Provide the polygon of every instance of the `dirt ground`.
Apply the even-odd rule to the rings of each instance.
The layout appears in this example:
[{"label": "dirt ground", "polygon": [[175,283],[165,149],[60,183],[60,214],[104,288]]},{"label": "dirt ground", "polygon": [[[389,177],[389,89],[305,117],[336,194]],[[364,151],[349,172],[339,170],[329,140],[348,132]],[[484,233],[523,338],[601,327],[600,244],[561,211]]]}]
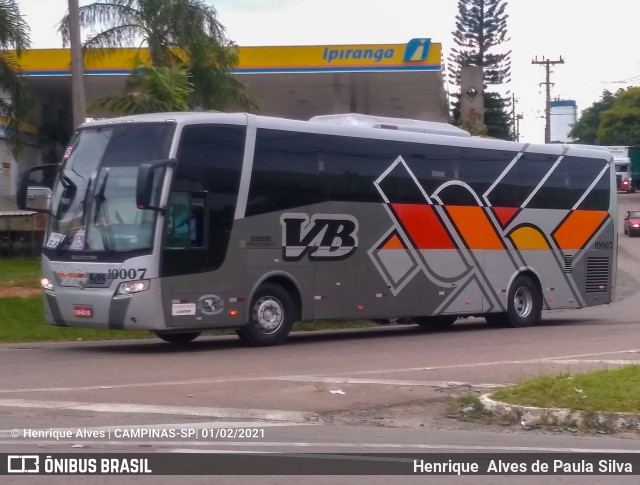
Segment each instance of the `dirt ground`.
[{"label": "dirt ground", "polygon": [[0,288],[0,298],[5,297],[28,297],[38,295],[41,293],[41,289],[37,288],[19,287],[15,287],[11,288]]}]

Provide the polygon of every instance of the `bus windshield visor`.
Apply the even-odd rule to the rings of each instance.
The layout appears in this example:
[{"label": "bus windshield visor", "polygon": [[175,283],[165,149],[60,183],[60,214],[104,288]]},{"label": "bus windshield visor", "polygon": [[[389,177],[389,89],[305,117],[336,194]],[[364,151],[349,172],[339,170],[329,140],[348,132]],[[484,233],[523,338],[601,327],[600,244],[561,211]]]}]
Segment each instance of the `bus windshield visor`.
[{"label": "bus windshield visor", "polygon": [[[136,205],[136,185],[138,168],[142,163],[167,158],[175,125],[171,123],[123,124],[87,128],[79,131],[68,149],[52,194],[51,213],[45,247],[62,251],[120,252],[151,249],[156,212],[138,209]],[[154,182],[156,191],[160,190],[162,180],[158,177]]]}]

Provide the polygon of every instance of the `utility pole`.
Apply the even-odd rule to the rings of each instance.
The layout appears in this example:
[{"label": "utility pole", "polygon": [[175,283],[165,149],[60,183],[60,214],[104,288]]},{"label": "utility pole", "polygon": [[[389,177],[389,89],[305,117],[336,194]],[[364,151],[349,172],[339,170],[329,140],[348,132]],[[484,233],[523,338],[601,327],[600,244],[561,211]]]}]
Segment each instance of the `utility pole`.
[{"label": "utility pole", "polygon": [[559,60],[550,60],[543,57],[542,60],[538,60],[537,56],[533,61],[532,59],[532,64],[544,65],[546,72],[546,79],[544,83],[540,83],[540,85],[546,85],[545,120],[546,118],[545,133],[545,143],[550,143],[550,121],[551,99],[551,94],[550,89],[553,84],[550,82],[551,66],[557,64],[564,64],[564,61],[560,55]]},{"label": "utility pole", "polygon": [[517,101],[514,93],[512,93],[512,127],[513,131],[512,133],[514,141],[518,141],[518,133],[517,124],[516,107]]},{"label": "utility pole", "polygon": [[518,103],[514,93],[512,93],[512,121],[513,131],[512,133],[514,141],[519,141],[520,133],[519,126],[520,122],[523,118],[523,114],[516,114],[516,107]]},{"label": "utility pole", "polygon": [[80,124],[84,123],[86,118],[86,101],[84,79],[83,58],[80,37],[79,7],[78,0],[68,0],[69,10],[69,26],[71,55],[72,73],[72,98],[73,120],[73,129],[77,128]]}]

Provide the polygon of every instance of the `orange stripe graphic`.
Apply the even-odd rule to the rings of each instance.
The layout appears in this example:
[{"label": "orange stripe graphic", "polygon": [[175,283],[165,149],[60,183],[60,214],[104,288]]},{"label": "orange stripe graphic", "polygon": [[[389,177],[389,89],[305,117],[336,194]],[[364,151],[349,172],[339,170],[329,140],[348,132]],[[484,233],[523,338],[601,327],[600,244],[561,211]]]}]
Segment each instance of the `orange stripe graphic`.
[{"label": "orange stripe graphic", "polygon": [[607,211],[593,211],[577,210],[570,214],[554,233],[553,235],[560,248],[564,250],[569,249],[581,249],[593,235],[596,230],[607,216]]},{"label": "orange stripe graphic", "polygon": [[395,233],[386,243],[382,248],[383,249],[405,249],[401,242]]},{"label": "orange stripe graphic", "polygon": [[391,204],[394,210],[418,249],[452,249],[455,247],[449,235],[435,214],[433,207],[425,204]]},{"label": "orange stripe graphic", "polygon": [[447,206],[446,209],[450,216],[452,221],[461,234],[467,245],[471,249],[505,249],[502,241],[495,232],[491,223],[482,207],[464,206]]}]

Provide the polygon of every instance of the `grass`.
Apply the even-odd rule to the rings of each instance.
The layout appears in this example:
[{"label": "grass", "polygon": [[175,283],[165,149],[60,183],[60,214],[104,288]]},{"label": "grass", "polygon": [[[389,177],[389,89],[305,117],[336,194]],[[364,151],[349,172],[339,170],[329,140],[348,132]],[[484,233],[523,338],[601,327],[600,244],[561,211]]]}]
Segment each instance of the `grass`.
[{"label": "grass", "polygon": [[512,404],[552,408],[567,408],[572,410],[588,412],[605,412],[640,413],[640,365],[631,365],[618,369],[597,371],[585,374],[571,375],[545,376],[525,380],[511,387],[501,389],[492,393],[491,397],[496,400]]},{"label": "grass", "polygon": [[45,323],[42,297],[38,296],[23,298],[18,297],[0,298],[0,339],[1,343],[18,342],[96,340],[113,340],[131,338],[146,338],[152,334],[146,332],[122,331],[56,327]]},{"label": "grass", "polygon": [[0,260],[0,288],[25,287],[36,288],[40,288],[40,258],[4,258]]},{"label": "grass", "polygon": [[[59,327],[50,325],[45,322],[42,297],[40,295],[25,298],[15,297],[0,298],[0,314],[2,318],[0,322],[0,343],[21,342],[50,341],[99,340],[111,340],[135,338],[147,338],[153,335],[149,332],[139,331],[99,330],[93,329]],[[368,327],[375,324],[369,321],[351,321],[347,322],[300,322],[295,324],[294,330],[302,331]],[[207,334],[234,334],[233,330],[207,332]]]},{"label": "grass", "polygon": [[306,321],[296,322],[291,331],[306,331],[329,330],[356,328],[366,328],[378,325],[369,320],[351,320],[349,321]]}]

